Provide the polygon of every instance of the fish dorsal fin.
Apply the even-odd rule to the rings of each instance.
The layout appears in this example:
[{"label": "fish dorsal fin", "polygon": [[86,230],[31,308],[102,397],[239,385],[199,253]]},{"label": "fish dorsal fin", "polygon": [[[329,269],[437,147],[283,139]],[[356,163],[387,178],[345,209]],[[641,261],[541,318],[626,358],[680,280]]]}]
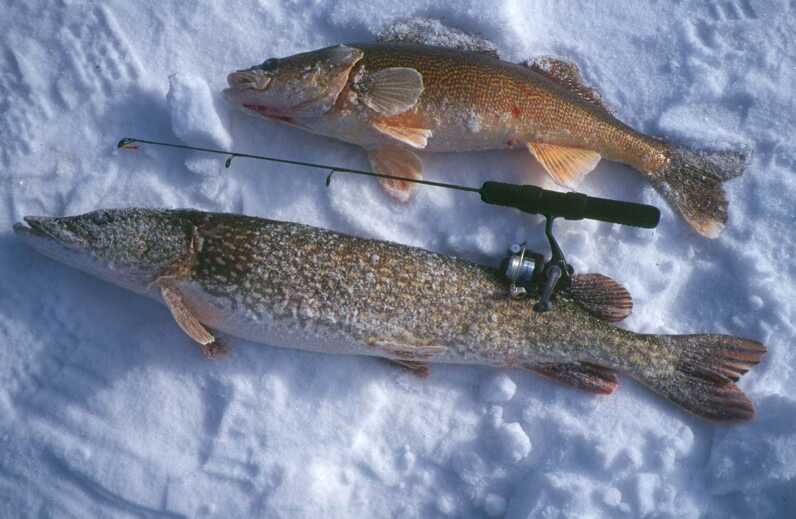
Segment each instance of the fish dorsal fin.
[{"label": "fish dorsal fin", "polygon": [[459,29],[447,26],[439,20],[419,17],[414,17],[400,20],[384,27],[376,37],[379,42],[392,43],[407,43],[443,47],[465,51],[481,53],[499,59],[498,53],[495,44],[483,38]]},{"label": "fish dorsal fin", "polygon": [[431,130],[420,128],[408,127],[390,123],[385,121],[373,121],[372,126],[378,131],[390,137],[410,146],[419,149],[426,148],[428,139],[432,136]]},{"label": "fish dorsal fin", "polygon": [[583,79],[579,69],[574,63],[557,58],[546,56],[533,58],[523,63],[525,66],[562,86],[582,99],[610,114],[611,112],[605,105],[600,94],[594,89],[586,85]]},{"label": "fish dorsal fin", "polygon": [[[380,174],[420,180],[423,176],[423,166],[420,158],[410,150],[395,148],[383,148],[370,151],[368,157],[373,171]],[[405,203],[409,201],[414,187],[414,183],[395,179],[379,178],[380,182],[386,193],[400,202]]]},{"label": "fish dorsal fin", "polygon": [[358,84],[356,89],[364,104],[381,115],[388,116],[393,116],[412,109],[416,104],[424,89],[422,76],[416,69],[405,67],[393,67],[383,69],[369,75]]},{"label": "fish dorsal fin", "polygon": [[617,322],[623,320],[631,314],[633,306],[631,294],[620,284],[611,278],[602,274],[588,273],[573,276],[568,291],[572,298],[592,315],[607,322]]},{"label": "fish dorsal fin", "polygon": [[557,184],[573,189],[577,186],[588,173],[593,170],[601,158],[601,155],[593,151],[577,148],[571,148],[557,145],[541,143],[527,143],[529,150],[551,176]]},{"label": "fish dorsal fin", "polygon": [[598,394],[612,394],[618,386],[618,379],[615,373],[610,369],[584,362],[569,362],[567,363],[551,363],[537,364],[525,366],[528,370],[532,371],[544,377],[574,388]]}]

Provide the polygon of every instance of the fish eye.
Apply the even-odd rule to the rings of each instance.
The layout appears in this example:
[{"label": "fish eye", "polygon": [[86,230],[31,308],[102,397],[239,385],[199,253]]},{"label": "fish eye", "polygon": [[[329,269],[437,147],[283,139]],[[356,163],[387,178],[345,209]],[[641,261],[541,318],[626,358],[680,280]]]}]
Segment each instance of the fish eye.
[{"label": "fish eye", "polygon": [[264,70],[265,71],[272,71],[276,70],[278,63],[279,60],[276,58],[270,58],[265,61],[260,65],[260,69]]}]

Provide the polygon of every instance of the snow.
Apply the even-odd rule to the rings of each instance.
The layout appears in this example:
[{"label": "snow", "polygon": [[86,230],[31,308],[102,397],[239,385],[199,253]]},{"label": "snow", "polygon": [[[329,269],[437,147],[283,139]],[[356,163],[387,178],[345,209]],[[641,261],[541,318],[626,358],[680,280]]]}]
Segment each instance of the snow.
[{"label": "snow", "polygon": [[511,400],[516,391],[516,385],[510,377],[505,373],[499,373],[481,385],[481,397],[484,402],[505,402]]},{"label": "snow", "polygon": [[[0,14],[0,201],[0,417],[0,517],[560,517],[792,517],[796,504],[796,333],[794,132],[796,49],[794,6],[784,0],[700,2],[603,2],[371,0],[231,0],[227,2],[9,0]],[[160,306],[39,256],[12,236],[11,225],[26,215],[75,214],[106,206],[194,207],[296,221],[492,262],[518,241],[544,249],[539,219],[482,204],[474,196],[421,187],[409,206],[394,205],[372,181],[337,174],[328,189],[318,171],[237,159],[226,170],[222,158],[153,147],[116,151],[115,142],[126,136],[188,142],[359,168],[368,167],[364,154],[352,146],[246,116],[220,98],[227,72],[281,56],[343,42],[375,39],[388,23],[410,17],[433,17],[489,41],[511,62],[551,53],[575,62],[621,119],[646,132],[695,146],[749,148],[752,159],[745,175],[729,184],[730,222],[720,240],[697,237],[635,171],[603,161],[581,187],[588,194],[655,204],[662,209],[662,224],[653,231],[592,222],[556,222],[558,238],[577,270],[602,272],[623,282],[634,295],[634,313],[622,326],[644,333],[731,333],[766,342],[770,353],[740,383],[759,410],[754,422],[725,428],[691,417],[626,378],[610,398],[580,393],[522,371],[436,365],[424,380],[374,359],[326,356],[231,340],[233,353],[223,362],[206,362]],[[426,155],[427,178],[476,186],[487,179],[553,186],[526,152],[519,151]],[[426,23],[436,38],[447,38],[437,22]],[[455,32],[450,43],[468,42]]]}]

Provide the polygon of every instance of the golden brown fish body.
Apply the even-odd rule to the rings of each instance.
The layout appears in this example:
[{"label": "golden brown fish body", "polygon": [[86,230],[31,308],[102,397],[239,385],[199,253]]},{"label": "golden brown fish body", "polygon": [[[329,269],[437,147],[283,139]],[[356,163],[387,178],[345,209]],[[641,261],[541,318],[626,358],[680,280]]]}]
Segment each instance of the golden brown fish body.
[{"label": "golden brown fish body", "polygon": [[[526,147],[558,184],[573,188],[604,158],[627,164],[644,174],[700,234],[716,238],[727,220],[727,205],[721,183],[742,173],[743,156],[730,152],[693,152],[641,134],[615,118],[602,103],[598,93],[585,85],[575,65],[549,57],[521,65],[505,62],[488,53],[404,43],[371,43],[342,45],[280,59],[268,59],[264,64],[229,74],[226,98],[251,112],[366,148],[373,170],[388,175],[412,178],[422,178],[422,161],[414,151],[462,151]],[[399,200],[408,201],[412,184],[387,180],[384,187]]]},{"label": "golden brown fish body", "polygon": [[[640,134],[618,120],[605,110],[582,98],[540,73],[526,66],[505,62],[485,53],[465,52],[454,49],[395,43],[391,44],[356,44],[365,54],[353,70],[347,86],[329,117],[345,117],[353,113],[362,118],[357,125],[363,129],[372,129],[372,121],[387,121],[390,125],[430,129],[432,133],[424,150],[448,152],[525,147],[526,143],[542,143],[594,150],[607,159],[623,162],[646,171],[654,171],[665,162],[668,147],[662,142]],[[359,76],[394,67],[414,68],[422,75],[424,89],[413,109],[391,117],[382,117],[370,110],[356,111],[356,95],[349,99]],[[368,147],[370,134],[360,141],[352,143]]]}]

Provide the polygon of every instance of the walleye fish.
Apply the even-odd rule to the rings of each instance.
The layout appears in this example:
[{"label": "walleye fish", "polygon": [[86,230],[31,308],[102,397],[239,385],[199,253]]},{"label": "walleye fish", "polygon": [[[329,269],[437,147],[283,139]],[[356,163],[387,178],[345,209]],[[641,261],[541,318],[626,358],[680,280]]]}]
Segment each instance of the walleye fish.
[{"label": "walleye fish", "polygon": [[112,209],[63,218],[27,217],[14,227],[16,234],[41,253],[138,293],[160,300],[170,309],[178,325],[212,357],[225,352],[212,330],[270,345],[322,352],[379,356],[422,373],[430,362],[483,364],[493,366],[523,368],[574,387],[595,393],[608,394],[617,388],[617,371],[623,372],[692,413],[719,422],[745,421],[754,415],[752,403],[734,383],[760,360],[766,349],[756,341],[723,335],[643,335],[622,329],[594,317],[571,299],[559,297],[553,310],[542,314],[532,312],[533,301],[507,298],[509,284],[496,269],[404,245],[346,235],[304,225],[231,214],[207,213],[191,210]]},{"label": "walleye fish", "polygon": [[[727,202],[721,183],[742,174],[745,161],[743,154],[730,151],[694,151],[639,133],[615,118],[602,102],[598,93],[584,84],[576,65],[554,58],[540,58],[521,65],[500,60],[494,51],[476,51],[390,41],[339,45],[279,59],[271,58],[258,65],[231,73],[224,96],[244,111],[364,147],[375,173],[422,179],[422,163],[415,150],[442,152],[518,148],[527,148],[558,184],[574,189],[602,158],[624,163],[636,169],[674,206],[698,233],[716,239],[727,222]],[[412,183],[393,180],[381,181],[389,194],[402,201],[409,201]]]}]

